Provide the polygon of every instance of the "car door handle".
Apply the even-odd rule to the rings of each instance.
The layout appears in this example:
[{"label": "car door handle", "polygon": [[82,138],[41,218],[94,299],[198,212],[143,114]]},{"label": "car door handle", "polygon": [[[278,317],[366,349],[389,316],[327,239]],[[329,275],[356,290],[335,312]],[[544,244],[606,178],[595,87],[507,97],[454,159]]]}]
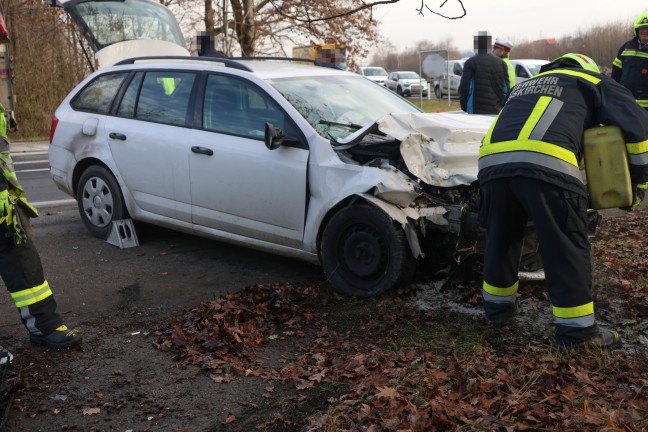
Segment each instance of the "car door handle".
[{"label": "car door handle", "polygon": [[203,147],[197,146],[192,146],[191,149],[192,152],[205,155],[212,156],[214,152],[211,149]]},{"label": "car door handle", "polygon": [[108,134],[111,139],[123,140],[124,142],[127,138],[126,135],[120,133],[112,132]]}]

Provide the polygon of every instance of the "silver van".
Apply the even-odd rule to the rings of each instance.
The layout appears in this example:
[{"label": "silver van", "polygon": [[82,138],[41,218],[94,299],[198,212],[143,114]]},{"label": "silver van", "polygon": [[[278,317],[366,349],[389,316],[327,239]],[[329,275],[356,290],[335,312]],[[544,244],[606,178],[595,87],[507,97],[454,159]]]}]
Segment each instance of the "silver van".
[{"label": "silver van", "polygon": [[458,91],[464,64],[465,63],[465,59],[463,60],[449,60],[445,62],[446,67],[444,72],[438,79],[433,82],[435,95],[438,99],[442,99],[448,95],[452,97],[459,97],[459,91]]},{"label": "silver van", "polygon": [[516,84],[523,82],[539,73],[541,67],[550,62],[546,60],[536,59],[511,59],[511,63],[515,69],[516,80]]}]

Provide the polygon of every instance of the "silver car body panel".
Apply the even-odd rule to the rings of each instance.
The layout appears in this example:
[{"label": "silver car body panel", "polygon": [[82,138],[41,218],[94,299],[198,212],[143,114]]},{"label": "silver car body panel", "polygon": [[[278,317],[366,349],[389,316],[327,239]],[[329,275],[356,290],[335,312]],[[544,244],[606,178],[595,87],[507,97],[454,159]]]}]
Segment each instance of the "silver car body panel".
[{"label": "silver car body panel", "polygon": [[[290,103],[271,85],[272,77],[286,77],[280,62],[269,66],[262,66],[254,73],[211,65],[210,70],[240,76],[260,87],[279,104],[302,132],[308,144],[308,149],[281,147],[276,150],[267,150],[262,141],[228,136],[220,137],[217,133],[145,122],[100,114],[74,111],[70,106],[71,98],[94,77],[88,77],[62,102],[55,115],[67,125],[59,124],[49,152],[52,177],[61,190],[75,197],[72,167],[89,158],[99,160],[113,173],[123,192],[126,206],[133,219],[318,263],[318,238],[324,220],[341,205],[352,199],[363,199],[381,208],[404,228],[414,256],[422,256],[421,247],[418,243],[416,221],[424,218],[438,225],[446,225],[445,208],[420,206],[415,202],[422,191],[417,179],[411,178],[387,163],[371,166],[343,161],[329,140],[318,134]],[[406,163],[431,182],[436,175],[444,185],[466,184],[476,173],[478,144],[495,117],[455,113],[435,114],[394,114],[377,120],[380,129],[404,142],[401,148]],[[226,173],[222,184],[215,185],[209,181],[214,165],[205,165],[205,155],[192,153],[188,144],[212,148],[216,154],[227,155],[230,164],[222,163],[217,168]],[[164,130],[156,151],[134,146],[151,132],[147,127]],[[309,75],[350,74],[325,68],[305,67],[299,73]],[[109,135],[116,127],[126,132],[132,142],[111,139]],[[181,64],[183,71],[204,69],[205,65]],[[93,124],[94,135],[84,135],[80,125]],[[142,68],[138,64],[113,68],[120,70]],[[170,65],[146,64],[146,68],[166,68]],[[220,207],[225,198],[233,202],[225,208]],[[276,175],[277,166],[281,166],[281,176]],[[278,182],[267,181],[279,178]]]}]

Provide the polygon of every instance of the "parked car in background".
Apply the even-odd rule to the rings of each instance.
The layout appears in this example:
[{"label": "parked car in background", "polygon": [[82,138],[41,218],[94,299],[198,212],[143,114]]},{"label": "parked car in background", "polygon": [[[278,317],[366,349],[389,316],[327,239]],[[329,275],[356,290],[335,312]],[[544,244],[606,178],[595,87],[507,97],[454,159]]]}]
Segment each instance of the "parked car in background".
[{"label": "parked car in background", "polygon": [[541,67],[550,62],[546,60],[534,59],[511,59],[511,63],[515,69],[516,81],[516,85],[534,76],[539,73]]},{"label": "parked car in background", "polygon": [[360,67],[359,70],[360,74],[366,78],[379,84],[384,85],[385,80],[387,79],[388,73],[384,68],[376,66],[368,66],[364,67]]},{"label": "parked car in background", "polygon": [[446,67],[443,74],[434,81],[434,91],[435,95],[438,99],[442,99],[447,96],[455,97],[459,97],[459,86],[465,60],[448,60],[446,63]]},{"label": "parked car in background", "polygon": [[396,71],[390,73],[385,81],[384,86],[402,96],[408,97],[416,95],[421,95],[424,97],[428,97],[429,87],[427,81],[421,78],[418,73],[411,71]]}]

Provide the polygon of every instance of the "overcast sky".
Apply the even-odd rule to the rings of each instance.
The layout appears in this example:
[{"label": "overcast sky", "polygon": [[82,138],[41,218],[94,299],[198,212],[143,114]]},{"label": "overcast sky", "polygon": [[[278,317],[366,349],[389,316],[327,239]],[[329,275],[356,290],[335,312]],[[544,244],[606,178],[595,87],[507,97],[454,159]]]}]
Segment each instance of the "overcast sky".
[{"label": "overcast sky", "polygon": [[[400,49],[414,47],[416,42],[424,40],[432,41],[451,37],[455,46],[461,50],[473,50],[473,37],[477,31],[488,31],[494,39],[498,37],[508,39],[515,44],[517,40],[532,40],[573,35],[579,29],[584,30],[594,25],[602,25],[620,21],[630,29],[638,15],[648,9],[648,3],[637,0],[462,0],[422,0],[400,0],[398,3],[380,6],[374,9],[374,16],[381,21],[381,34]],[[425,4],[430,10],[424,9],[422,17],[416,10]]]}]

